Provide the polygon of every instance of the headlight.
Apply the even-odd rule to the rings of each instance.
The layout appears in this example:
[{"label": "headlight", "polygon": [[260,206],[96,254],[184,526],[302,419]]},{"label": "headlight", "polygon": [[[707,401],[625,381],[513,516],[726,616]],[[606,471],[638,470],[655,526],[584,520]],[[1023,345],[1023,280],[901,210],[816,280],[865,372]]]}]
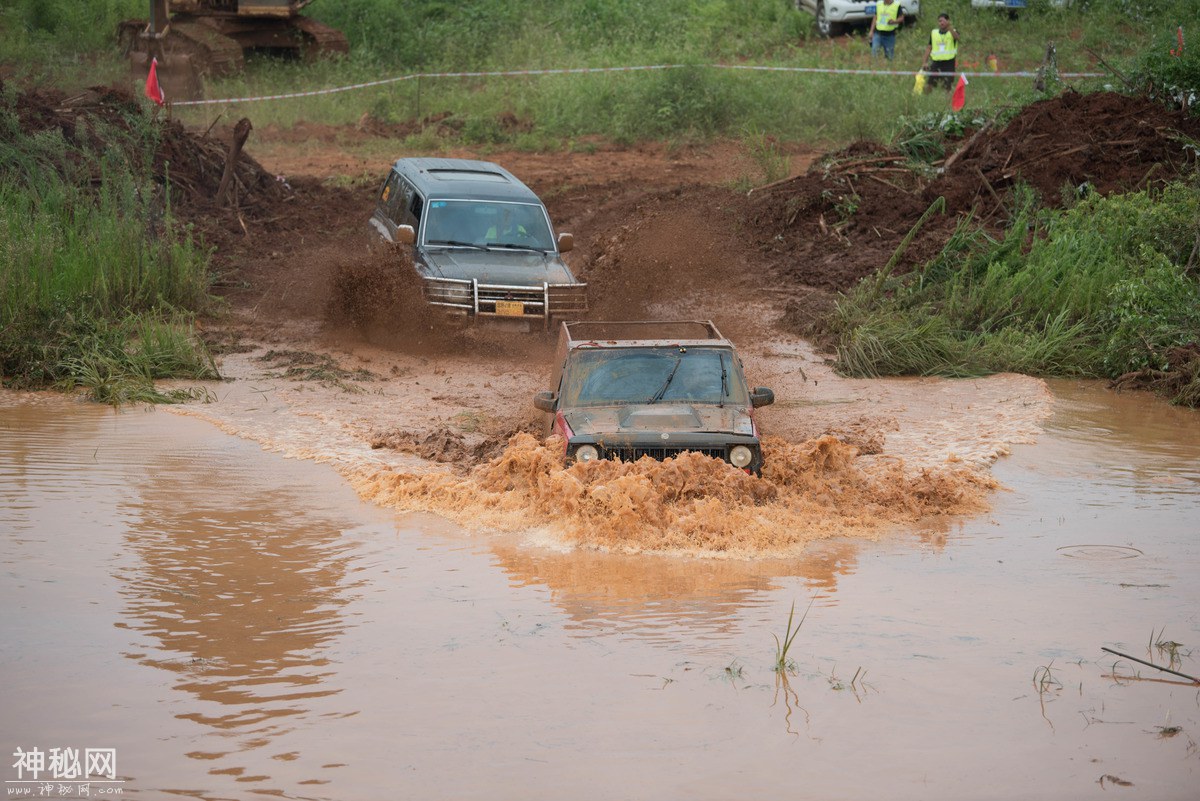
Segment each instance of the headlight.
[{"label": "headlight", "polygon": [[735,467],[742,468],[749,466],[753,458],[753,453],[747,446],[739,445],[731,449],[729,456],[730,461]]},{"label": "headlight", "polygon": [[579,462],[589,462],[599,458],[599,452],[595,446],[585,444],[576,449],[574,456],[575,460]]}]

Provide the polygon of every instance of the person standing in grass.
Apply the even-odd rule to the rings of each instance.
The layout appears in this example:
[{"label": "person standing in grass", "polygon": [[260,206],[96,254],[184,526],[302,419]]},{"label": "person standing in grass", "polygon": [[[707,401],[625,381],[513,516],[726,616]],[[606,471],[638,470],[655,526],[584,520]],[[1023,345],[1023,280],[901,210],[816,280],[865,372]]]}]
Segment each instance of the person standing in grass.
[{"label": "person standing in grass", "polygon": [[875,15],[872,19],[868,35],[871,46],[872,56],[876,56],[881,49],[886,59],[891,60],[894,54],[896,31],[905,20],[904,12],[899,0],[892,2],[885,2],[881,0],[876,5]]},{"label": "person standing in grass", "polygon": [[956,58],[960,37],[956,29],[951,25],[948,13],[942,12],[938,17],[938,27],[931,31],[930,43],[926,51],[923,69],[930,75],[926,85],[926,91],[940,83],[947,92],[951,90],[956,69]]}]

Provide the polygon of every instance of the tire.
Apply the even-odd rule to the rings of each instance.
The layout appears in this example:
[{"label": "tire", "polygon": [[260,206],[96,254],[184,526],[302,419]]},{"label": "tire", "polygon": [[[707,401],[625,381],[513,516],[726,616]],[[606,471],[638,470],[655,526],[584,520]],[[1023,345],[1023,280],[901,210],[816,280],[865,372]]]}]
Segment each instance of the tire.
[{"label": "tire", "polygon": [[816,12],[816,24],[818,35],[822,38],[829,38],[840,35],[843,31],[843,25],[829,20],[826,10],[824,0],[820,0],[817,5]]}]

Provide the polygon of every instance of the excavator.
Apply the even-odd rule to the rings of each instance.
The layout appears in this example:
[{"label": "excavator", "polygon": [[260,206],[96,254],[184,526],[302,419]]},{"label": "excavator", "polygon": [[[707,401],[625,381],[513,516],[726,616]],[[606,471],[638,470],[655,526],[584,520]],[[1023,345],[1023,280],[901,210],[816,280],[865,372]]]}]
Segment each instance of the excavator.
[{"label": "excavator", "polygon": [[118,25],[118,39],[127,54],[134,72],[146,76],[152,59],[157,59],[159,78],[167,92],[175,97],[199,95],[203,76],[219,77],[237,73],[243,68],[245,53],[254,50],[311,59],[330,54],[348,53],[349,45],[345,35],[335,29],[298,13],[313,0],[149,0],[150,20],[126,20]]}]

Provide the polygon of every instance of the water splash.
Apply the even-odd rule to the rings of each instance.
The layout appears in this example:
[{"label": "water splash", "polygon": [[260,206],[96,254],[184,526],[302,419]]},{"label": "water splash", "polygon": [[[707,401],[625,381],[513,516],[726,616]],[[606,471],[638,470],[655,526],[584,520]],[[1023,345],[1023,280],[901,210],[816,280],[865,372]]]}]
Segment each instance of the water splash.
[{"label": "water splash", "polygon": [[436,512],[468,528],[516,531],[544,528],[571,545],[631,552],[683,552],[712,556],[755,556],[795,553],[812,541],[837,536],[875,538],[891,527],[931,516],[974,513],[987,509],[986,493],[999,485],[989,475],[967,465],[953,464],[911,471],[901,462],[865,462],[853,447],[829,435],[797,444],[770,437],[763,442],[766,465],[760,479],[699,453],[687,453],[661,463],[647,458],[634,463],[603,461],[563,465],[559,440],[540,441],[528,434],[516,434],[502,454],[464,475],[373,471],[352,478],[362,497],[399,510]]}]

